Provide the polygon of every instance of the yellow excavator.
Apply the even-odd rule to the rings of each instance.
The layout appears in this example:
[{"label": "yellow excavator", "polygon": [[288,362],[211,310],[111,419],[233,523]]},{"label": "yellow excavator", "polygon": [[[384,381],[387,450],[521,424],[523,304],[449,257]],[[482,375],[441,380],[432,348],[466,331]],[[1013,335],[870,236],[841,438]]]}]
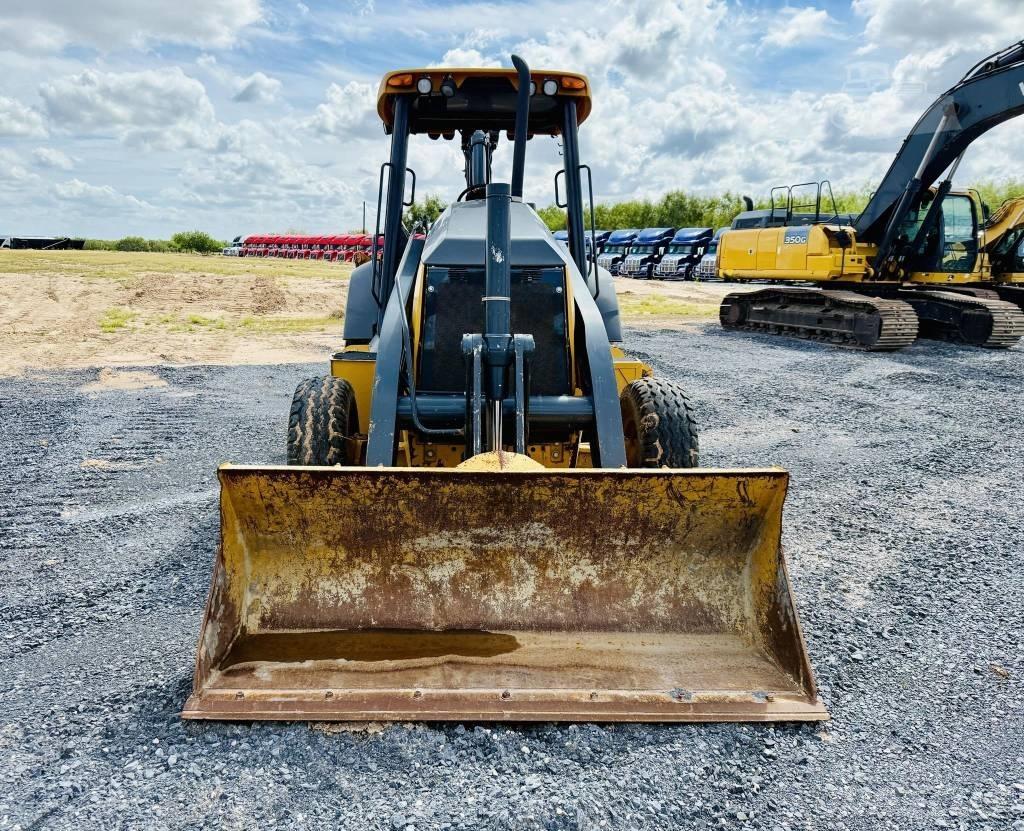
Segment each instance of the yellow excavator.
[{"label": "yellow excavator", "polygon": [[[221,538],[197,652],[195,682],[182,716],[194,719],[728,721],[818,720],[827,718],[806,653],[780,545],[787,474],[779,469],[700,469],[696,428],[684,387],[623,353],[614,281],[586,256],[584,180],[590,193],[590,169],[580,162],[577,130],[592,109],[588,80],[575,72],[533,71],[513,55],[514,69],[420,69],[391,72],[382,80],[377,107],[392,145],[380,174],[383,250],[351,275],[342,346],[331,358],[330,374],[305,380],[296,389],[289,417],[286,466],[221,466]],[[402,207],[414,200],[415,174],[406,165],[410,136],[461,140],[466,187],[428,230],[402,227]],[[558,136],[565,160],[554,186],[567,215],[568,247],[558,244],[522,193],[527,143],[534,136]],[[493,182],[491,161],[502,133],[512,140],[512,182]]]},{"label": "yellow excavator", "polygon": [[983,257],[981,266],[992,285],[993,289],[1001,299],[1015,303],[1024,309],[1024,196],[1007,199],[986,222],[982,230],[983,235],[980,239]]},{"label": "yellow excavator", "polygon": [[[812,183],[811,196],[803,185],[773,190],[771,209],[739,215],[719,243],[718,274],[727,280],[817,284],[815,288],[781,286],[725,296],[719,315],[724,328],[793,336],[867,350],[888,351],[908,346],[919,335],[992,348],[1008,348],[1024,337],[1024,312],[1012,299],[1020,296],[1007,277],[995,281],[986,263],[983,204],[975,192],[952,192],[952,180],[968,146],[987,130],[1024,112],[1024,42],[1017,43],[981,61],[929,108],[906,139],[884,179],[858,217],[841,217],[836,210],[822,212],[832,192],[826,183]],[[945,180],[933,187],[945,170]]]}]

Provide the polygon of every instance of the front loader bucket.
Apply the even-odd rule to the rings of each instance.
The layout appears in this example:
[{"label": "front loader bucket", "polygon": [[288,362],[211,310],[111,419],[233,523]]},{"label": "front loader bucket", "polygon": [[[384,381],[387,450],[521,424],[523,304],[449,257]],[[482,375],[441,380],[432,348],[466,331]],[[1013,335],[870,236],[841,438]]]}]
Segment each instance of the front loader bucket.
[{"label": "front loader bucket", "polygon": [[220,468],[222,541],[199,644],[194,689],[182,716],[212,719],[410,720],[759,721],[825,719],[803,644],[780,546],[781,518],[788,476],[779,470],[485,470],[473,469],[246,467]]}]

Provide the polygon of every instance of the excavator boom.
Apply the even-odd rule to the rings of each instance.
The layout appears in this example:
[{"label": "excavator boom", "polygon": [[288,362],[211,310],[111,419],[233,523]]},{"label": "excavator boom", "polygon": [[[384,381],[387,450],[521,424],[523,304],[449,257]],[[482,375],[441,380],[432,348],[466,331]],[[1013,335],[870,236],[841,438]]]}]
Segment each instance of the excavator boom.
[{"label": "excavator boom", "polygon": [[[1024,40],[990,56],[976,65],[953,87],[938,97],[919,119],[906,138],[884,177],[854,224],[857,240],[879,244],[893,221],[898,225],[902,220],[898,210],[901,202],[905,202],[904,211],[927,188],[937,181],[942,173],[954,163],[975,140],[992,128],[1024,113]],[[888,253],[880,244],[879,256],[883,257]]]}]

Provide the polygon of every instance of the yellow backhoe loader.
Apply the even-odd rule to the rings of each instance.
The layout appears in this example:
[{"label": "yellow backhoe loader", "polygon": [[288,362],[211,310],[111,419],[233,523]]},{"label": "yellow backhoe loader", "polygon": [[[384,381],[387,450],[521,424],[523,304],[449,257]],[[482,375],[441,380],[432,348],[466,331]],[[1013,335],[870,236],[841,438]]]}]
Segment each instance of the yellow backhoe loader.
[{"label": "yellow backhoe loader", "polygon": [[[299,383],[288,420],[288,466],[221,466],[221,541],[199,643],[194,688],[182,716],[202,719],[715,721],[818,720],[828,717],[815,688],[780,546],[787,473],[778,469],[697,469],[698,437],[684,388],[624,354],[612,277],[586,258],[583,183],[591,180],[579,157],[577,130],[592,108],[588,81],[576,73],[533,71],[513,56],[514,69],[427,69],[390,72],[379,87],[378,112],[391,139],[391,155],[381,172],[383,251],[352,273],[342,348],[331,359],[331,374]],[[414,199],[415,175],[407,167],[407,144],[413,135],[462,139],[467,187],[425,234],[402,227],[402,207]],[[527,139],[559,136],[565,163],[554,185],[568,216],[569,246],[558,245],[522,192]],[[514,138],[511,184],[491,181],[491,159],[502,133]]]},{"label": "yellow backhoe loader", "polygon": [[[828,183],[811,183],[810,199],[805,185],[773,189],[771,209],[741,214],[719,241],[718,274],[727,280],[816,284],[816,288],[783,286],[727,295],[719,309],[722,327],[821,340],[849,347],[879,351],[897,350],[914,342],[918,335],[992,348],[1008,348],[1024,337],[1024,313],[1013,300],[1020,296],[1007,277],[994,282],[979,241],[985,219],[978,194],[951,191],[953,177],[967,147],[987,130],[1024,112],[1024,45],[1023,41],[986,58],[969,71],[959,83],[936,100],[907,137],[881,184],[858,217],[841,217],[835,209]],[[938,186],[931,187],[946,170],[948,174]]]}]

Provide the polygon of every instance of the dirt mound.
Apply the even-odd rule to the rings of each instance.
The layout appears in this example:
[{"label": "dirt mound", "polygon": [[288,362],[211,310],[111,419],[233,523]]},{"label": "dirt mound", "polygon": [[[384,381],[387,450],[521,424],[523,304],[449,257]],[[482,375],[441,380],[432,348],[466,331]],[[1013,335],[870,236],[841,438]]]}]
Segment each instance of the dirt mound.
[{"label": "dirt mound", "polygon": [[265,277],[258,277],[254,280],[251,290],[251,306],[254,314],[269,314],[277,312],[285,308],[287,304],[287,294],[271,280]]},{"label": "dirt mound", "polygon": [[202,274],[140,274],[128,287],[127,306],[150,312],[174,312],[197,313],[209,316],[227,316],[266,315],[285,310],[288,306],[289,296],[279,283],[283,278],[244,275],[222,276]]}]

